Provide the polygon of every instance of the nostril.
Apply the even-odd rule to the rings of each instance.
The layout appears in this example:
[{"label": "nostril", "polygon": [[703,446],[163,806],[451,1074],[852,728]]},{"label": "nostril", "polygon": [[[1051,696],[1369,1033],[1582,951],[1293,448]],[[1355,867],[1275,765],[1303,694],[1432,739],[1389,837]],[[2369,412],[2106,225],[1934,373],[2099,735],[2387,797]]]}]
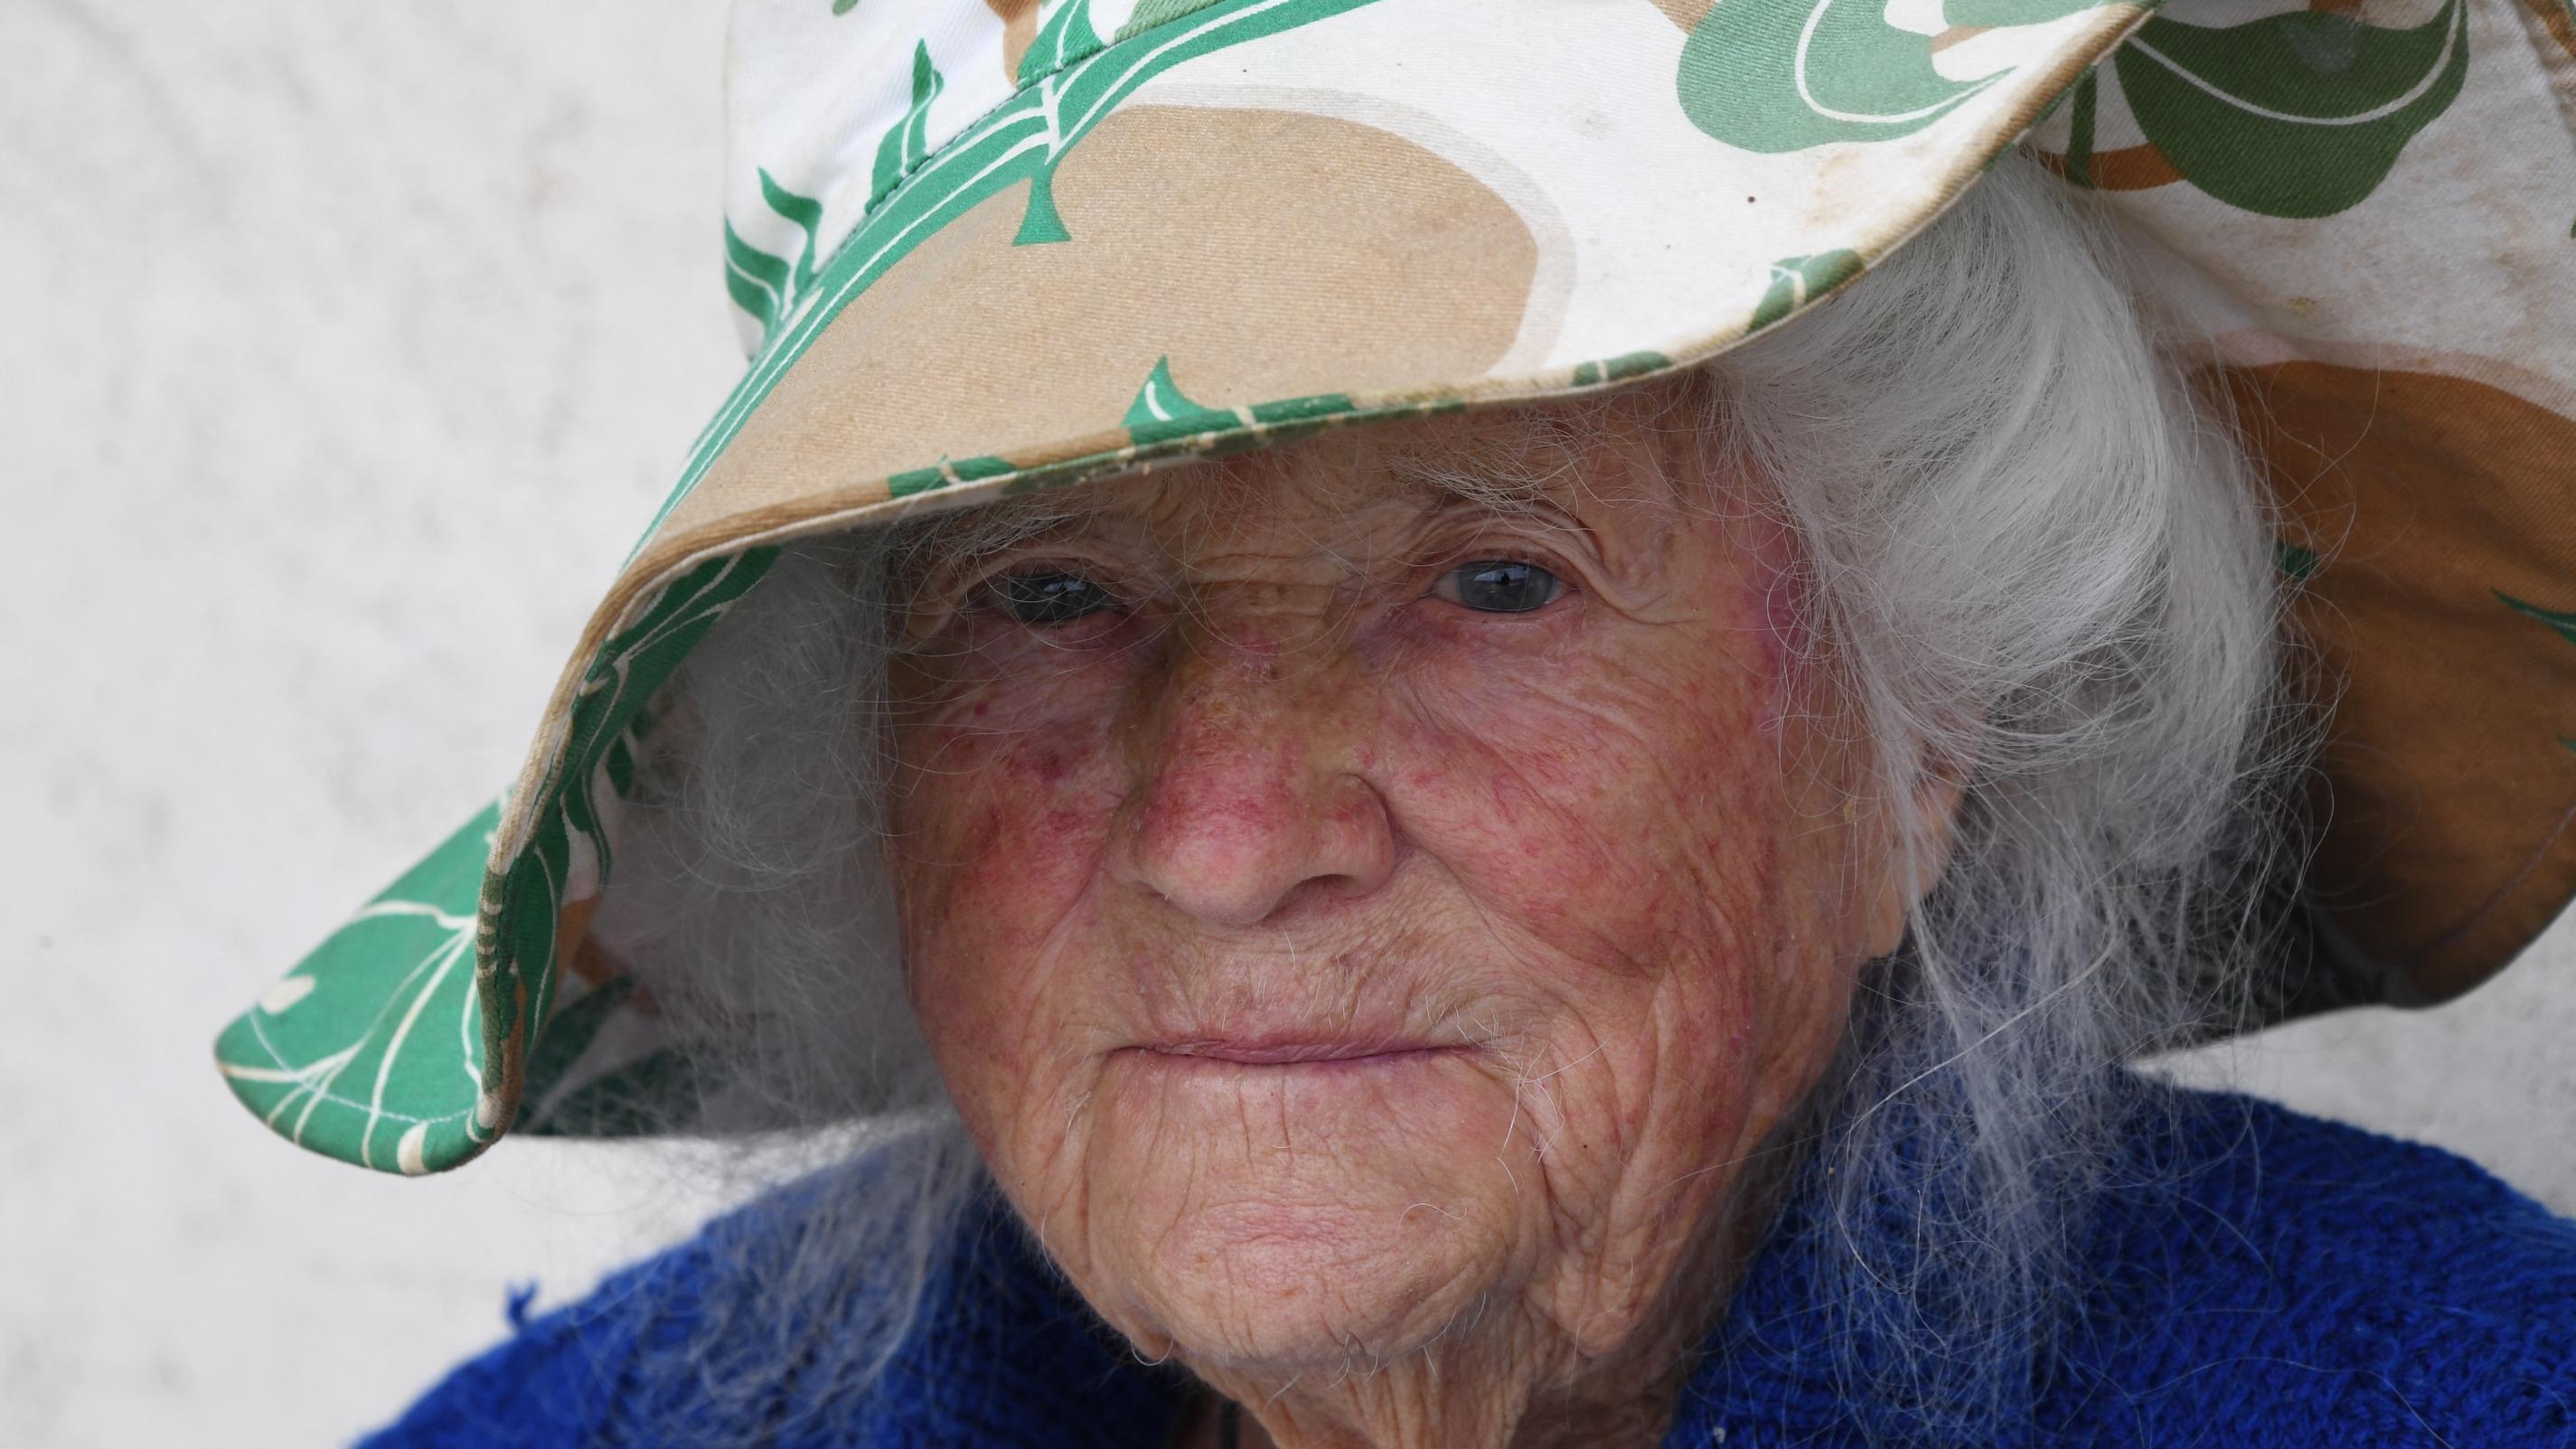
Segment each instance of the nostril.
[{"label": "nostril", "polygon": [[1232,927],[1251,926],[1297,906],[1371,894],[1383,884],[1393,869],[1394,849],[1387,813],[1372,787],[1347,773],[1305,778],[1288,771],[1265,771],[1241,765],[1186,781],[1166,774],[1148,795],[1137,800],[1121,835],[1120,875],[1196,920]]},{"label": "nostril", "polygon": [[1384,882],[1384,877],[1359,874],[1337,874],[1310,878],[1299,883],[1278,901],[1264,919],[1293,914],[1305,909],[1361,899],[1373,894]]}]

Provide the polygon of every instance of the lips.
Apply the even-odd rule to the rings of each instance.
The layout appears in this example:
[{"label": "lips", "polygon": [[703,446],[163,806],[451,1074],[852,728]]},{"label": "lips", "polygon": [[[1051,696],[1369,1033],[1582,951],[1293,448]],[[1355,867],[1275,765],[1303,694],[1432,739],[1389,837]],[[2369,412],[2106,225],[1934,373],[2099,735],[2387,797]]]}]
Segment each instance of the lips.
[{"label": "lips", "polygon": [[1250,1066],[1388,1063],[1468,1050],[1457,1043],[1338,1037],[1308,1038],[1230,1038],[1171,1040],[1145,1044],[1136,1050],[1184,1064],[1194,1061]]}]

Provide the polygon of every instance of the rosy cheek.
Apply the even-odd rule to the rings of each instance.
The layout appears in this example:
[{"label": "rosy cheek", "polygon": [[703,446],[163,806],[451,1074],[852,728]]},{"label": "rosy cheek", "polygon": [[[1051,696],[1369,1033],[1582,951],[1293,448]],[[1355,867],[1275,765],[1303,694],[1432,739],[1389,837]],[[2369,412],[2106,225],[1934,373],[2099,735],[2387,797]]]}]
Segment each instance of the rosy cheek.
[{"label": "rosy cheek", "polygon": [[1394,808],[1420,831],[1424,847],[1460,875],[1469,891],[1522,927],[1552,941],[1605,927],[1630,913],[1652,886],[1635,854],[1624,860],[1614,842],[1623,824],[1615,784],[1619,757],[1595,731],[1553,709],[1531,718],[1528,702],[1494,698],[1480,711],[1433,705],[1430,717],[1400,726],[1388,753],[1405,762],[1398,772]]},{"label": "rosy cheek", "polygon": [[1744,945],[1708,939],[1727,923],[1767,918],[1773,904],[1778,748],[1757,730],[1771,681],[1724,640],[1749,622],[1740,617],[1669,631],[1654,648],[1620,648],[1595,636],[1509,655],[1487,642],[1447,650],[1418,637],[1408,655],[1407,704],[1384,736],[1396,811],[1421,821],[1427,848],[1447,859],[1485,903],[1573,958],[1653,965]]},{"label": "rosy cheek", "polygon": [[1067,891],[1077,889],[1098,857],[1115,791],[1098,785],[1099,765],[1074,748],[1053,744],[1016,750],[986,751],[970,763],[971,778],[937,787],[972,792],[956,805],[926,799],[924,815],[942,815],[961,824],[951,830],[930,832],[939,842],[937,856],[923,862],[954,911],[1004,927],[1053,916]]},{"label": "rosy cheek", "polygon": [[978,1012],[1004,1012],[1035,985],[1031,972],[1001,969],[1000,963],[1028,963],[1093,878],[1119,791],[1111,734],[1106,727],[1002,728],[975,719],[969,706],[962,724],[932,726],[917,733],[905,756],[914,763],[894,826],[904,864],[904,910],[908,956],[918,970],[938,977],[922,984],[951,1006],[971,1003]]}]

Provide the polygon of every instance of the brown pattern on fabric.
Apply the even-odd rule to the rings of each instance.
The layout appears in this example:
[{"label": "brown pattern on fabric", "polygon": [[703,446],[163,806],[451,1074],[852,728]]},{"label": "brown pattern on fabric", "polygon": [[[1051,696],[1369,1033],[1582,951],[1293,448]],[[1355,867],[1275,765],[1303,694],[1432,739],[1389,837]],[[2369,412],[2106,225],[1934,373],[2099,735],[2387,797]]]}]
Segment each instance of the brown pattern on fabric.
[{"label": "brown pattern on fabric", "polygon": [[1520,216],[1483,183],[1413,142],[1360,123],[1301,113],[1134,105],[1110,117],[1058,168],[1052,190],[1070,241],[1014,246],[1029,190],[1001,192],[937,234],[846,307],[665,526],[665,540],[716,521],[817,497],[967,454],[1004,456],[1114,431],[1162,357],[1180,391],[1202,406],[1230,407],[1323,393],[1356,393],[1482,375],[1514,340],[1536,276],[1537,246]]},{"label": "brown pattern on fabric", "polygon": [[[2094,153],[2089,160],[2090,188],[2103,191],[2140,191],[2162,186],[2186,179],[2158,147],[2151,143]],[[2033,148],[2031,153],[2054,173],[2065,176],[2069,159],[2062,154]]]},{"label": "brown pattern on fabric", "polygon": [[2576,610],[2576,496],[2569,488],[2576,422],[2492,386],[2454,376],[2295,362],[2229,370],[2225,377],[2285,514],[2286,541],[2317,554],[2298,617],[2322,656],[2325,689],[2339,692],[2321,797],[2331,823],[2318,855],[2315,895],[2342,954],[2389,972],[2398,999],[2442,1000],[2477,985],[2548,925],[2576,881],[2576,692],[2576,644],[2504,601]]},{"label": "brown pattern on fabric", "polygon": [[612,959],[590,939],[589,928],[603,899],[599,894],[566,900],[559,908],[555,959],[566,967],[573,976],[593,986],[599,985],[617,973]]},{"label": "brown pattern on fabric", "polygon": [[1004,25],[1003,61],[1005,78],[1016,81],[1019,67],[1037,32],[1041,0],[984,0]]},{"label": "brown pattern on fabric", "polygon": [[2576,60],[2576,11],[2563,0],[2521,0],[2522,8],[2530,19],[2572,60]]},{"label": "brown pattern on fabric", "polygon": [[1655,5],[1686,33],[1696,28],[1714,6],[1715,0],[1652,0]]}]

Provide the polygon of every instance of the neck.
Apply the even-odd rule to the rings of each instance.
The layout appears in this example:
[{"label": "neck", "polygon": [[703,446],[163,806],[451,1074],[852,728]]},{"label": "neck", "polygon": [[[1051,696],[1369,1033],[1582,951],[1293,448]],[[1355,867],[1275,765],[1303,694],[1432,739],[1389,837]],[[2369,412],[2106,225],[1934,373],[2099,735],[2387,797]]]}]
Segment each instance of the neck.
[{"label": "neck", "polygon": [[[1241,1408],[1235,1442],[1242,1449],[1528,1449],[1642,1449],[1660,1442],[1685,1375],[1689,1353],[1660,1343],[1654,1352],[1624,1352],[1575,1374],[1516,1355],[1497,1361],[1480,1354],[1427,1349],[1401,1362],[1308,1375],[1285,1383],[1266,1383],[1219,1373],[1207,1375],[1216,1391]],[[1204,1431],[1186,1440],[1200,1449],[1224,1449],[1223,1415],[1213,1399],[1200,1417]]]},{"label": "neck", "polygon": [[1605,1333],[1597,1322],[1574,1326],[1531,1310],[1479,1314],[1474,1323],[1454,1324],[1429,1345],[1384,1362],[1363,1358],[1292,1374],[1233,1371],[1218,1365],[1191,1365],[1215,1394],[1197,1407],[1180,1443],[1190,1449],[1226,1449],[1223,1401],[1240,1407],[1234,1442],[1241,1449],[1646,1449],[1661,1443],[1696,1353],[1768,1226],[1769,1212],[1739,1214],[1687,1254],[1657,1301],[1628,1316],[1628,1331]]},{"label": "neck", "polygon": [[[1591,1449],[1651,1449],[1662,1442],[1699,1350],[1769,1235],[1803,1154],[1793,1149],[1754,1153],[1728,1195],[1732,1200],[1680,1255],[1659,1293],[1626,1312],[1567,1316],[1539,1312],[1481,1313],[1409,1354],[1383,1361],[1363,1357],[1290,1375],[1230,1372],[1216,1365],[1189,1365],[1221,1398],[1209,1398],[1179,1442],[1187,1449]],[[1233,1445],[1226,1445],[1221,1403],[1239,1405]],[[1604,1330],[1604,1317],[1625,1325]]]}]

